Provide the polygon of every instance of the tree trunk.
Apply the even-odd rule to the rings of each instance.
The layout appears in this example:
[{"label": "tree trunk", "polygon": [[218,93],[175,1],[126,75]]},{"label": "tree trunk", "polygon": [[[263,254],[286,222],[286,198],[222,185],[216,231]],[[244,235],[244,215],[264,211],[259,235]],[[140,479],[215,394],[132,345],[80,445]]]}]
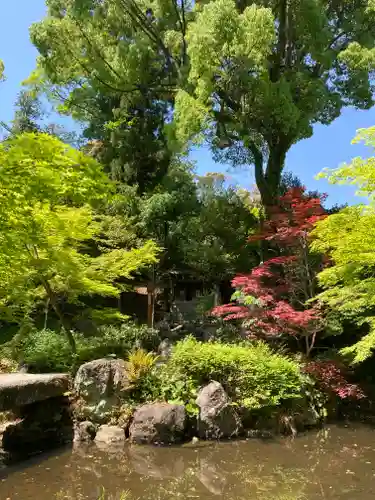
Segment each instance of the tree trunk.
[{"label": "tree trunk", "polygon": [[154,283],[149,283],[147,287],[148,303],[147,323],[149,328],[153,328],[154,326],[154,320],[155,300],[155,288]]},{"label": "tree trunk", "polygon": [[262,203],[265,209],[266,213],[269,213],[269,209],[277,204],[277,200],[279,195],[281,176],[284,165],[286,153],[288,148],[283,145],[278,145],[270,148],[266,169],[264,166],[263,156],[260,150],[254,146],[251,149],[254,159],[256,183],[260,193]]},{"label": "tree trunk", "polygon": [[51,304],[53,309],[58,317],[63,328],[70,346],[74,355],[76,352],[76,343],[73,335],[71,331],[70,326],[63,314],[58,303],[57,297],[53,291],[48,281],[43,279],[43,285],[46,291],[49,301]]},{"label": "tree trunk", "polygon": [[215,285],[214,283],[214,307],[219,306],[221,303],[220,284],[216,283]]}]

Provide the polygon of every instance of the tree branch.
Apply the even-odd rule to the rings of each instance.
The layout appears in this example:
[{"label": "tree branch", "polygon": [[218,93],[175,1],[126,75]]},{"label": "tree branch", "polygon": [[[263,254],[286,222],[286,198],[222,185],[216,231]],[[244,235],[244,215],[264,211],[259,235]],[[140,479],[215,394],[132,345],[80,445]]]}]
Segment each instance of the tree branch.
[{"label": "tree branch", "polygon": [[186,25],[184,7],[184,0],[181,0],[182,18],[181,17],[179,11],[177,0],[172,0],[172,1],[180,27],[181,32],[183,40],[182,44],[183,44],[182,48],[181,63],[185,65],[186,54],[187,50],[187,46],[185,37],[186,33]]},{"label": "tree branch", "polygon": [[[137,23],[140,28],[162,51],[166,59],[168,66],[174,68],[180,77],[180,69],[161,38],[157,32],[153,30],[148,21],[148,20],[138,6],[135,1],[131,0],[121,0],[121,4],[123,8],[131,17],[133,21]],[[126,6],[128,2],[129,6]]]},{"label": "tree branch", "polygon": [[104,57],[99,49],[93,45],[93,44],[83,29],[81,23],[76,19],[75,21],[82,36],[84,37],[92,51],[100,58],[109,69],[111,71],[116,75],[121,82],[121,76]]},{"label": "tree branch", "polygon": [[327,50],[331,49],[334,44],[342,37],[347,35],[347,33],[345,32],[341,32],[332,39],[332,40],[328,45],[326,50]]}]

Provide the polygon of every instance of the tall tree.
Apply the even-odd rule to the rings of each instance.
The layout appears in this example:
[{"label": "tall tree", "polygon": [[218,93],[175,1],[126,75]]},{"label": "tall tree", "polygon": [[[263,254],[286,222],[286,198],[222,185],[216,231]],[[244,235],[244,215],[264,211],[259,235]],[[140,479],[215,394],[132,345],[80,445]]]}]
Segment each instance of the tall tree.
[{"label": "tall tree", "polygon": [[[326,218],[320,198],[313,198],[304,192],[304,188],[294,187],[281,196],[261,230],[250,237],[250,241],[266,240],[277,254],[253,269],[250,274],[240,274],[233,279],[232,285],[236,290],[233,298],[236,302],[215,308],[212,313],[228,320],[243,320],[243,326],[251,337],[272,338],[283,338],[288,334],[297,339],[299,346],[308,357],[314,346],[317,334],[323,328],[319,312],[311,308],[309,302],[316,294],[316,272],[320,269],[321,256],[309,252],[310,233],[317,221]],[[303,340],[303,345],[299,343]]]},{"label": "tall tree", "polygon": [[[311,135],[314,123],[330,124],[339,114],[344,106],[352,105],[365,110],[372,105],[372,82],[368,75],[374,67],[375,9],[372,0],[258,0],[254,2],[227,0],[213,0],[193,5],[182,0],[140,2],[135,0],[49,0],[48,17],[32,26],[31,37],[40,54],[39,67],[44,77],[65,102],[64,110],[90,122],[98,118],[103,129],[103,121],[92,102],[104,96],[103,106],[108,108],[106,125],[121,130],[130,126],[132,118],[161,106],[159,126],[152,125],[153,133],[146,133],[145,148],[150,147],[150,140],[161,140],[163,150],[165,135],[176,137],[181,144],[196,136],[206,138],[218,155],[239,163],[254,164],[256,180],[264,205],[272,206],[276,200],[286,153],[293,144]],[[125,156],[130,165],[136,166],[138,161],[129,148]],[[173,118],[175,127],[162,127]],[[122,141],[111,136],[112,147]],[[146,156],[147,169],[153,162]],[[143,143],[142,132],[134,128]]]},{"label": "tall tree", "polygon": [[130,0],[107,0],[103,2],[80,0],[50,0],[48,4],[48,15],[43,21],[32,26],[31,37],[39,52],[39,74],[30,80],[39,84],[44,81],[47,85],[50,95],[58,101],[61,111],[87,124],[84,134],[92,143],[92,151],[106,167],[112,177],[118,180],[137,184],[139,195],[158,184],[168,169],[171,154],[167,146],[167,131],[164,124],[169,120],[174,97],[173,91],[182,61],[176,62],[174,27],[181,23],[180,10],[176,3],[155,2],[149,5]]},{"label": "tall tree", "polygon": [[11,129],[13,134],[19,134],[25,132],[37,132],[41,131],[40,122],[43,117],[43,112],[40,100],[39,98],[26,90],[22,90],[18,95],[15,106],[16,108],[13,121],[12,122]]},{"label": "tall tree", "polygon": [[257,254],[253,246],[247,244],[247,237],[257,224],[257,220],[247,203],[248,193],[240,190],[235,186],[229,184],[224,174],[211,173],[204,176],[197,176],[197,199],[199,203],[199,211],[188,219],[184,232],[184,236],[181,242],[184,246],[183,256],[185,264],[191,271],[202,278],[208,286],[217,285],[226,280],[230,280],[235,273],[245,272],[252,265],[259,263]]},{"label": "tall tree", "polygon": [[224,153],[224,158],[239,163],[254,163],[255,177],[264,205],[272,207],[277,196],[287,151],[296,142],[310,136],[315,123],[329,124],[338,116],[344,106],[352,105],[367,110],[373,103],[373,86],[369,74],[374,68],[375,10],[373,2],[365,0],[288,0],[247,2],[230,0],[215,0],[196,7],[196,18],[189,26],[187,33],[187,51],[190,63],[187,86],[176,94],[176,109],[177,133],[183,141],[199,133],[208,138],[213,148]]}]

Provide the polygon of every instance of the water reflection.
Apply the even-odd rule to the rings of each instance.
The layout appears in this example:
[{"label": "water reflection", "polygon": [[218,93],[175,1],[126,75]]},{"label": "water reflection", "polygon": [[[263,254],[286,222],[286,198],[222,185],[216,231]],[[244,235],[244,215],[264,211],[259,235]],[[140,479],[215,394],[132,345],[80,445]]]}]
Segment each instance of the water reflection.
[{"label": "water reflection", "polygon": [[[153,500],[179,499],[274,500],[369,500],[375,497],[375,431],[366,427],[349,428],[341,427],[330,427],[315,434],[311,433],[293,440],[254,440],[215,444],[202,443],[197,447],[188,446],[180,447],[156,448],[131,446],[109,452],[95,447],[74,449],[55,456],[50,456],[38,462],[32,462],[22,469],[14,470],[0,483],[0,499],[45,500],[121,500],[123,492],[127,490],[126,500],[148,499]],[[106,497],[100,497],[104,488]]]}]

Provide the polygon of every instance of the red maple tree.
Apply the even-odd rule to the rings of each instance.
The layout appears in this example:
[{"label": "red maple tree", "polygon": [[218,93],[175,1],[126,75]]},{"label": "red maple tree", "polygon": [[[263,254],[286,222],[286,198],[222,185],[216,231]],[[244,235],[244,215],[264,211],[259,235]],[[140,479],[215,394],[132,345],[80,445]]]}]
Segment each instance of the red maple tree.
[{"label": "red maple tree", "polygon": [[263,223],[261,231],[249,238],[250,241],[268,241],[270,248],[277,254],[253,269],[250,274],[235,276],[231,285],[237,290],[233,296],[234,302],[214,308],[212,314],[228,320],[240,320],[248,335],[257,338],[281,337],[286,334],[295,336],[299,341],[304,338],[304,353],[309,355],[314,345],[316,336],[322,325],[322,318],[318,309],[309,307],[307,303],[315,294],[315,275],[321,264],[321,258],[315,258],[309,252],[309,235],[315,223],[326,216],[322,203],[324,197],[310,197],[303,188],[291,188],[284,196],[280,197],[278,206],[270,210],[269,218]]},{"label": "red maple tree", "polygon": [[366,395],[358,384],[351,383],[348,379],[345,366],[333,360],[317,360],[308,362],[304,367],[303,371],[313,377],[316,381],[321,390],[327,393],[333,393],[341,399],[362,399],[366,397]]}]

